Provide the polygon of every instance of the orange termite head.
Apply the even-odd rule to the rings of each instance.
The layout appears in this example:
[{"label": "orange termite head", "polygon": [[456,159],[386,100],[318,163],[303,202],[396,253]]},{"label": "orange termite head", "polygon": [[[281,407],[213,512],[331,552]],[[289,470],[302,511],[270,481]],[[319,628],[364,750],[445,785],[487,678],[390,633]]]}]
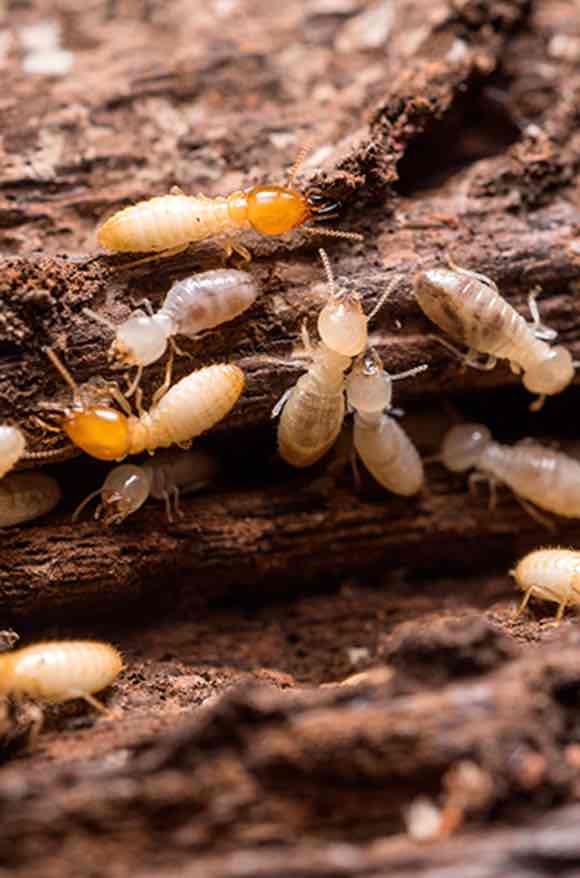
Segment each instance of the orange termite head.
[{"label": "orange termite head", "polygon": [[126,455],[129,444],[129,428],[127,416],[115,409],[104,406],[94,406],[84,409],[71,409],[65,413],[62,423],[62,429],[75,445],[91,456],[101,460],[111,461],[120,459]]},{"label": "orange termite head", "polygon": [[291,231],[311,219],[313,214],[306,197],[294,188],[272,185],[254,187],[247,195],[247,217],[253,229],[260,234],[275,236]]}]

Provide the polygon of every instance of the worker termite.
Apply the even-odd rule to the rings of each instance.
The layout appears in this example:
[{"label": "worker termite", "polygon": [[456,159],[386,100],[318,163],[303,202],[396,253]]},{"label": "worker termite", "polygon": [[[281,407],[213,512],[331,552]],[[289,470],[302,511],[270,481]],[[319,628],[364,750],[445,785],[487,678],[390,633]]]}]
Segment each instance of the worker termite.
[{"label": "worker termite", "polygon": [[39,472],[21,472],[8,475],[0,481],[0,528],[21,524],[42,517],[56,507],[62,498],[60,487],[54,478]]},{"label": "worker termite", "polygon": [[523,611],[531,597],[536,597],[542,600],[559,604],[554,622],[559,625],[566,607],[580,604],[580,551],[554,548],[533,551],[523,558],[510,573],[515,579],[518,585],[525,593],[516,615]]},{"label": "worker termite", "polygon": [[142,506],[149,496],[165,500],[167,520],[172,522],[174,515],[180,515],[179,498],[180,494],[196,491],[207,485],[214,477],[218,468],[214,459],[202,451],[158,453],[150,460],[141,465],[123,464],[114,468],[108,475],[102,487],[88,496],[79,506],[73,516],[73,522],[89,502],[95,497],[100,495],[101,501],[95,513],[95,518],[102,518],[106,526],[118,524]]},{"label": "worker termite", "polygon": [[173,445],[187,446],[190,441],[222,420],[234,406],[243,391],[246,379],[241,369],[231,364],[216,364],[196,370],[183,378],[170,388],[150,410],[137,416],[131,414],[126,401],[116,388],[109,386],[103,390],[127,409],[128,414],[111,407],[97,404],[91,396],[95,389],[89,388],[88,398],[84,388],[80,388],[52,350],[48,349],[47,354],[73,392],[73,403],[60,418],[60,427],[76,446],[95,458],[103,460],[121,460],[126,456]]},{"label": "worker termite", "polygon": [[110,350],[110,357],[122,366],[139,368],[133,387],[139,383],[142,369],[156,361],[165,353],[168,343],[173,336],[178,335],[194,338],[200,333],[233,319],[249,308],[256,300],[258,293],[257,284],[247,272],[236,270],[214,270],[187,277],[174,283],[168,292],[161,307],[154,313],[148,314],[140,309],[136,310],[122,323],[116,326],[105,318],[85,308],[85,312],[110,327],[116,334]]},{"label": "worker termite", "polygon": [[56,641],[39,643],[0,655],[0,695],[19,697],[26,696],[51,703],[60,703],[80,697],[102,712],[105,708],[93,695],[111,684],[123,668],[121,655],[111,644],[94,641]]},{"label": "worker termite", "polygon": [[380,485],[392,492],[404,496],[411,496],[421,489],[424,479],[423,467],[420,456],[408,436],[388,413],[391,409],[392,393],[392,381],[413,376],[425,370],[428,366],[422,365],[398,374],[390,375],[384,370],[381,360],[373,348],[359,356],[346,380],[346,391],[349,408],[354,412],[354,447],[368,470]]},{"label": "worker termite", "polygon": [[[508,359],[513,372],[522,373],[522,382],[529,391],[540,395],[530,408],[537,410],[541,407],[546,396],[559,393],[570,384],[574,375],[574,364],[568,350],[562,346],[551,347],[547,342],[555,339],[556,333],[542,325],[533,293],[528,298],[533,321],[531,325],[503,299],[495,283],[484,275],[453,266],[447,269],[436,269],[419,273],[415,280],[415,296],[422,309],[431,320],[456,340],[469,347],[465,357],[465,364],[484,369],[493,368],[498,358]],[[477,359],[477,353],[488,354],[487,362],[482,364]],[[438,339],[453,351],[452,346]]]},{"label": "worker termite", "polygon": [[[207,197],[201,194],[190,197],[174,186],[170,194],[139,202],[116,213],[100,226],[97,235],[99,245],[110,252],[152,252],[169,256],[184,251],[190,244],[218,237],[224,239],[224,246],[228,255],[235,250],[247,260],[251,258],[249,251],[233,239],[246,230],[266,236],[277,236],[296,229],[308,222],[325,219],[334,215],[339,205],[326,198],[317,190],[308,190],[304,193],[295,188],[296,177],[306,153],[303,149],[289,174],[286,186],[272,185],[257,186],[245,191],[237,191],[227,196]],[[362,241],[361,235],[331,229],[306,227],[306,232]]]},{"label": "worker termite", "polygon": [[13,468],[19,459],[24,455],[26,447],[26,442],[22,433],[17,427],[9,425],[0,425],[0,478]]},{"label": "worker termite", "polygon": [[564,517],[580,517],[580,463],[562,453],[529,440],[523,440],[512,446],[506,446],[493,441],[490,431],[481,424],[463,424],[453,427],[447,434],[442,444],[441,460],[450,471],[459,472],[473,468],[477,471],[470,476],[470,488],[476,481],[488,481],[491,491],[491,507],[495,506],[495,491],[498,484],[506,484],[529,513],[547,527],[552,525],[525,501],[529,501],[539,507]]},{"label": "worker termite", "polygon": [[337,287],[325,251],[319,250],[326,272],[329,290],[328,302],[321,311],[318,320],[318,330],[321,340],[316,347],[312,347],[305,326],[302,332],[305,353],[310,362],[309,370],[300,377],[294,386],[285,392],[272,411],[272,418],[281,413],[278,429],[278,447],[280,455],[287,463],[300,468],[310,466],[323,457],[337,439],[341,429],[345,412],[344,389],[345,373],[351,365],[352,358],[365,350],[368,339],[368,323],[390,291],[390,286],[369,316],[364,315],[359,295]]}]

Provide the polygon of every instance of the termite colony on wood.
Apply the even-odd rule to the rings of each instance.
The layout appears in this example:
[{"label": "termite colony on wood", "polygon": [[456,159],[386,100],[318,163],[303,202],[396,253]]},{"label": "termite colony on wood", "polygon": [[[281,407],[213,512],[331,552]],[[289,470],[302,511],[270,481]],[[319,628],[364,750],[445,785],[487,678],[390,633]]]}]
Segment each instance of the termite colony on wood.
[{"label": "termite colony on wood", "polygon": [[[120,524],[150,497],[165,500],[168,521],[180,514],[179,495],[210,484],[218,467],[204,452],[189,450],[192,440],[226,418],[244,390],[245,376],[239,365],[224,362],[199,368],[172,385],[171,376],[177,336],[194,339],[249,310],[259,296],[256,281],[247,270],[216,269],[174,282],[158,310],[135,310],[119,325],[89,308],[85,313],[114,332],[108,355],[115,369],[136,370],[124,391],[114,382],[92,381],[79,386],[54,349],[44,351],[71,392],[69,403],[45,401],[43,411],[53,418],[45,427],[65,434],[76,447],[98,460],[118,462],[145,451],[154,456],[141,463],[123,463],[110,471],[103,484],[77,507],[73,521],[94,497],[100,497],[95,516],[106,525]],[[279,454],[286,463],[300,469],[314,465],[330,450],[340,434],[347,411],[353,415],[353,470],[356,455],[380,487],[406,498],[418,494],[424,485],[423,463],[413,443],[392,416],[392,381],[413,376],[427,368],[423,363],[400,374],[390,374],[369,342],[368,325],[400,278],[392,279],[369,314],[363,312],[360,295],[335,279],[326,252],[320,250],[328,287],[327,299],[317,318],[318,342],[312,343],[305,325],[301,331],[303,349],[291,358],[307,370],[275,405]],[[191,244],[216,238],[229,257],[235,251],[248,263],[252,256],[237,237],[247,230],[270,238],[295,230],[360,241],[360,234],[306,225],[333,215],[339,205],[315,190],[302,192],[295,186],[303,152],[291,170],[287,185],[261,185],[223,197],[188,196],[180,190],[127,207],[112,216],[98,229],[98,243],[111,253],[149,253],[129,267],[186,250]],[[575,364],[565,347],[550,345],[556,334],[541,324],[535,299],[530,295],[531,323],[527,323],[503,298],[494,282],[486,276],[451,265],[418,273],[414,287],[416,301],[427,316],[467,350],[464,355],[444,338],[436,338],[473,368],[488,369],[504,357],[529,391],[539,396],[530,408],[538,410],[547,396],[561,392],[572,382]],[[534,506],[563,516],[580,518],[580,465],[563,454],[525,440],[511,448],[495,443],[486,427],[466,424],[454,428],[445,438],[439,459],[454,473],[474,468],[469,485],[485,478],[490,484],[494,501],[496,483],[508,485],[533,516],[546,523]],[[122,668],[118,652],[105,643],[64,642],[39,644],[0,657],[0,692],[57,702],[78,696],[99,707],[92,694],[108,685]],[[27,441],[17,424],[0,425],[0,527],[20,524],[49,512],[61,499],[57,481],[39,472],[9,473],[21,460],[47,460],[51,456],[27,451]],[[558,622],[567,604],[580,603],[577,575],[579,553],[557,549],[537,552],[520,562],[513,573],[525,593],[522,609],[532,595],[559,603]],[[144,369],[164,356],[169,348],[165,380],[145,411],[140,383]]]}]

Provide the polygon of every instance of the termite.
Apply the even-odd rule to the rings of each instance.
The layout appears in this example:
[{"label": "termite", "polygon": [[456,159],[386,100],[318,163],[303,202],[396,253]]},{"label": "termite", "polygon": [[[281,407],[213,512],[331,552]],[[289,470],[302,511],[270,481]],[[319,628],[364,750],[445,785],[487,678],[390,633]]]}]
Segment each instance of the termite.
[{"label": "termite", "polygon": [[8,475],[0,481],[0,528],[16,525],[42,517],[56,507],[62,498],[61,489],[54,478],[39,472],[22,472]]},{"label": "termite", "polygon": [[368,340],[368,323],[389,293],[388,289],[370,315],[364,315],[359,294],[336,287],[326,252],[319,250],[326,273],[329,291],[328,301],[318,316],[318,330],[321,340],[315,348],[311,345],[307,331],[303,326],[302,335],[305,352],[310,364],[308,371],[300,377],[294,386],[285,392],[272,411],[272,418],[281,413],[278,429],[278,447],[280,455],[287,463],[300,468],[309,466],[321,459],[335,442],[340,432],[345,414],[344,385],[345,375],[354,357],[366,348]]},{"label": "termite", "polygon": [[[60,427],[75,445],[99,460],[122,460],[126,456],[173,445],[187,446],[195,437],[208,430],[226,416],[240,397],[245,384],[244,372],[233,364],[216,364],[194,371],[171,387],[149,411],[136,416],[122,412],[109,406],[99,405],[85,397],[84,388],[79,388],[70,374],[51,349],[47,349],[47,354],[73,392],[73,403],[60,418]],[[128,410],[128,405],[116,388],[110,387],[106,391]]]},{"label": "termite", "polygon": [[[494,281],[482,274],[466,270],[453,265],[450,269],[441,268],[423,272],[416,276],[414,290],[418,303],[429,318],[452,337],[468,347],[464,364],[483,369],[493,368],[498,359],[507,359],[514,373],[522,373],[522,382],[528,391],[540,395],[530,408],[537,411],[542,405],[546,396],[560,393],[574,378],[574,365],[570,352],[563,346],[552,347],[548,342],[556,338],[556,332],[542,325],[534,295],[530,292],[529,303],[533,323],[528,323],[501,295]],[[477,353],[488,354],[486,363],[478,362]],[[439,340],[456,353],[453,346]]]},{"label": "termite", "polygon": [[[207,197],[201,194],[189,197],[178,187],[173,187],[170,194],[139,202],[116,213],[100,226],[97,235],[99,245],[110,252],[151,252],[166,255],[173,255],[183,251],[192,243],[205,241],[216,237],[224,239],[224,246],[228,255],[237,250],[247,261],[251,258],[249,251],[233,239],[245,231],[252,231],[265,236],[277,236],[296,229],[308,222],[322,220],[334,215],[339,205],[326,198],[317,190],[299,191],[295,186],[297,174],[306,154],[306,149],[301,151],[288,176],[287,185],[260,185],[244,191],[237,191],[227,196]],[[311,233],[362,241],[362,235],[329,229],[305,227]]]},{"label": "termite", "polygon": [[354,412],[354,447],[368,470],[379,484],[394,493],[404,496],[411,496],[417,493],[423,485],[424,475],[421,459],[413,443],[394,419],[388,413],[392,407],[392,381],[413,376],[425,370],[428,366],[422,365],[398,374],[391,375],[383,369],[383,364],[373,348],[359,356],[346,380],[346,391],[349,408]]},{"label": "termite", "polygon": [[528,513],[545,525],[551,526],[526,500],[543,509],[568,518],[580,517],[580,463],[560,452],[530,440],[523,440],[511,447],[493,441],[490,431],[485,426],[478,424],[463,424],[453,427],[447,434],[442,444],[441,460],[448,469],[456,473],[473,468],[477,471],[470,476],[470,488],[478,481],[488,481],[491,491],[491,507],[495,506],[495,493],[498,483],[507,485]]},{"label": "termite", "polygon": [[0,478],[13,468],[19,459],[24,455],[26,447],[26,441],[21,431],[17,427],[10,425],[0,425]]},{"label": "termite", "polygon": [[214,459],[202,451],[189,451],[185,452],[169,452],[157,454],[150,460],[141,465],[123,464],[114,468],[108,475],[102,487],[88,496],[79,506],[72,517],[74,522],[86,505],[95,497],[100,495],[101,501],[95,513],[95,518],[102,517],[104,524],[108,526],[120,523],[143,505],[149,496],[165,501],[167,518],[171,523],[175,515],[180,515],[179,498],[180,494],[198,490],[209,484],[216,474],[218,468]]},{"label": "termite", "polygon": [[93,694],[109,686],[124,667],[119,651],[110,644],[94,641],[56,641],[39,643],[0,655],[0,695],[20,697],[26,696],[51,703],[60,703],[80,697],[94,707],[102,711],[106,710]]},{"label": "termite", "polygon": [[559,604],[554,623],[559,625],[566,607],[580,604],[580,551],[558,548],[535,550],[524,557],[510,573],[515,579],[518,585],[525,593],[516,615],[521,614],[531,597],[536,597],[542,600]]},{"label": "termite", "polygon": [[233,319],[249,308],[256,300],[258,293],[257,284],[247,272],[236,270],[214,270],[187,277],[174,283],[168,292],[161,307],[154,313],[148,314],[141,309],[134,310],[127,320],[116,326],[105,318],[85,308],[90,316],[104,323],[116,333],[110,351],[110,358],[122,366],[137,367],[138,371],[133,387],[138,385],[143,367],[153,363],[163,356],[170,340],[176,335],[194,338],[201,333]]}]

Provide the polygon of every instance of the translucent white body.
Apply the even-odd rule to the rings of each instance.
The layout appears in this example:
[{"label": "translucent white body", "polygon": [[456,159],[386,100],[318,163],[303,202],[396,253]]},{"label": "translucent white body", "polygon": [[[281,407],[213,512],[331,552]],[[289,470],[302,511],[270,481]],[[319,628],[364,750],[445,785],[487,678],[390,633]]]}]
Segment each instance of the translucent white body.
[{"label": "translucent white body", "polygon": [[0,695],[25,696],[54,703],[58,703],[81,697],[85,698],[109,685],[121,671],[123,666],[119,652],[110,644],[94,641],[59,641],[41,643],[0,655]]},{"label": "translucent white body", "polygon": [[535,550],[524,557],[511,572],[519,586],[525,593],[520,612],[526,605],[531,596],[544,601],[554,602],[559,605],[555,622],[560,621],[566,606],[580,604],[580,552],[561,548]]},{"label": "translucent white body", "polygon": [[346,390],[349,407],[354,411],[354,446],[365,466],[378,483],[391,492],[404,496],[410,496],[417,493],[423,485],[424,473],[421,459],[411,440],[394,419],[386,412],[391,408],[392,390],[392,380],[373,350],[358,358],[346,381]]},{"label": "translucent white body", "polygon": [[244,373],[237,366],[229,364],[216,364],[195,371],[172,386],[156,405],[147,413],[128,419],[128,446],[126,454],[137,454],[145,450],[150,451],[175,444],[184,445],[222,420],[230,411],[242,393],[245,383]]},{"label": "translucent white body", "polygon": [[10,470],[11,470],[24,453],[26,448],[26,443],[23,434],[17,427],[10,425],[0,425],[0,479]]},{"label": "translucent white body", "polygon": [[418,274],[415,281],[415,295],[420,306],[427,316],[454,339],[465,344],[470,350],[509,360],[514,371],[521,372],[523,384],[529,391],[542,395],[552,395],[561,392],[573,380],[574,368],[570,352],[562,346],[553,347],[538,336],[546,333],[545,328],[528,323],[500,294],[494,282],[483,275],[461,269],[435,269]]},{"label": "translucent white body", "polygon": [[22,472],[11,474],[0,480],[0,528],[18,525],[45,515],[58,505],[62,497],[62,493],[58,484],[52,477],[38,472]]},{"label": "translucent white body", "polygon": [[209,198],[202,195],[191,196],[181,193],[155,197],[128,207],[116,213],[102,224],[97,233],[98,243],[105,249],[116,252],[159,252],[251,227],[249,221],[240,214],[235,196],[238,192],[232,196]]},{"label": "translucent white body", "polygon": [[178,511],[178,495],[198,490],[209,483],[214,477],[217,471],[217,465],[213,458],[201,451],[171,451],[159,453],[142,465],[123,464],[110,471],[101,489],[88,497],[75,512],[75,518],[88,501],[97,494],[101,494],[101,502],[95,517],[100,517],[102,511],[105,525],[120,523],[143,505],[149,496],[165,500],[168,520],[172,520],[171,500]]},{"label": "translucent white body", "polygon": [[464,424],[451,429],[445,437],[442,448],[442,462],[452,471],[459,472],[472,468],[490,477],[492,481],[508,485],[518,497],[528,500],[541,508],[565,517],[580,518],[580,463],[564,454],[550,448],[525,440],[513,446],[506,446],[493,441],[489,430],[481,424]]},{"label": "translucent white body", "polygon": [[113,356],[125,364],[131,366],[146,366],[158,360],[165,352],[170,337],[177,335],[191,337],[233,319],[250,307],[256,300],[258,293],[257,284],[247,272],[236,270],[214,270],[188,277],[174,283],[168,292],[161,307],[155,314],[149,315],[141,310],[134,311],[130,317],[116,328],[116,338],[113,344]]}]

